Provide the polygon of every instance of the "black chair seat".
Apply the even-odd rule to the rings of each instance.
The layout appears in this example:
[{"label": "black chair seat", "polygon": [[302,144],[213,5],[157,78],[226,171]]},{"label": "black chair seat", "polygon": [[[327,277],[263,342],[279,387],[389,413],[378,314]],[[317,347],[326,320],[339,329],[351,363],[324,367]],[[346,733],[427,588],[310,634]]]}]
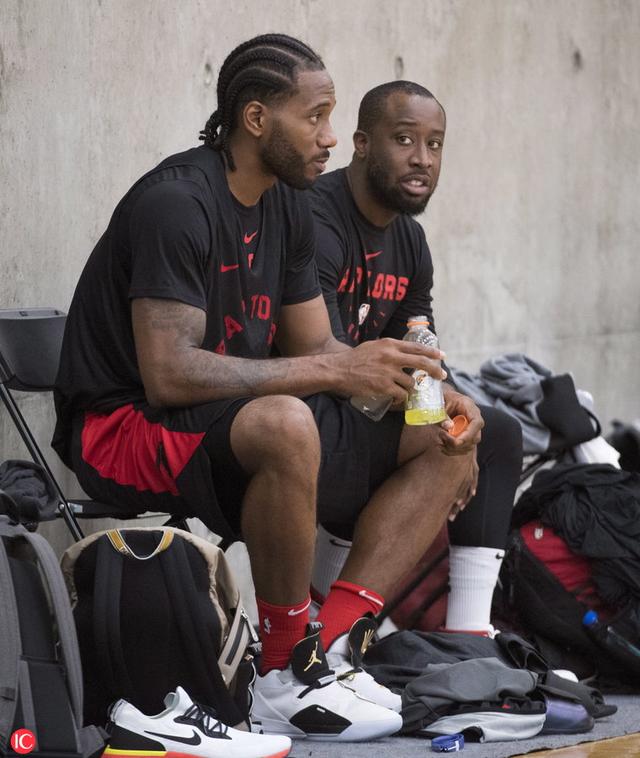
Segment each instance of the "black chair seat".
[{"label": "black chair seat", "polygon": [[[128,520],[155,515],[149,512],[134,514],[116,505],[110,505],[87,499],[68,499],[54,476],[46,459],[17,404],[12,392],[44,392],[53,390],[57,374],[66,318],[66,313],[56,308],[28,308],[24,309],[0,309],[0,398],[7,409],[34,462],[39,465],[55,491],[59,500],[58,513],[64,520],[73,538],[79,541],[84,535],[76,519],[81,518],[92,519],[111,518]],[[168,523],[188,528],[183,517],[172,517]]]}]

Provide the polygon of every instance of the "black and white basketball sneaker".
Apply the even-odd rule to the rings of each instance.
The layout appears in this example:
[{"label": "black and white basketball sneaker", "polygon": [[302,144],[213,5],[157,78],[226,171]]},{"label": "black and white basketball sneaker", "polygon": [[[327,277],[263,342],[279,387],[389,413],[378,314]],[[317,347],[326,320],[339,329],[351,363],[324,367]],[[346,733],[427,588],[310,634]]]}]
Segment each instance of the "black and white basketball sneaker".
[{"label": "black and white basketball sneaker", "polygon": [[177,687],[175,693],[169,693],[165,699],[166,710],[154,716],[146,716],[125,700],[118,700],[110,710],[110,719],[114,725],[108,745],[102,756],[114,758],[175,758],[189,756],[196,758],[283,758],[289,755],[292,740],[285,736],[273,736],[257,734],[227,727],[217,720],[213,710],[194,703],[182,687]]},{"label": "black and white basketball sneaker", "polygon": [[272,670],[265,675],[257,677],[254,686],[254,703],[251,717],[254,730],[270,734],[285,734],[291,737],[328,741],[354,741],[371,740],[391,735],[401,728],[402,720],[399,714],[359,696],[353,689],[338,680],[328,664],[319,635],[322,624],[313,621],[307,628],[307,636],[296,645],[293,651],[289,667],[283,670]]},{"label": "black and white basketball sneaker", "polygon": [[364,616],[355,622],[348,633],[343,634],[334,641],[327,650],[327,658],[329,666],[334,670],[338,680],[355,691],[359,695],[377,704],[400,713],[402,705],[401,696],[378,682],[362,668],[362,659],[377,630],[377,623],[370,616]]}]

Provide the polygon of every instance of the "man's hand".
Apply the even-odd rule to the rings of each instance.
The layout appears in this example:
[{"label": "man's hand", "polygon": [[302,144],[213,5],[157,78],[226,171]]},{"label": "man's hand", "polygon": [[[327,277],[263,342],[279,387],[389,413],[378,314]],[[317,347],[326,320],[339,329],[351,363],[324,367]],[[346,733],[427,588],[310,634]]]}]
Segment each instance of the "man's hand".
[{"label": "man's hand", "polygon": [[341,379],[338,391],[348,396],[391,396],[395,403],[404,403],[408,393],[413,389],[414,380],[411,374],[404,371],[405,368],[411,370],[420,369],[425,371],[434,378],[443,380],[447,375],[440,365],[440,361],[445,355],[436,348],[389,338],[384,338],[379,340],[367,341],[350,350],[334,354],[332,357]]},{"label": "man's hand", "polygon": [[[464,455],[474,450],[481,438],[481,431],[484,425],[480,411],[475,403],[470,398],[455,391],[448,385],[444,385],[445,407],[449,418],[442,423],[439,437],[443,452],[448,455]],[[460,435],[456,437],[452,436],[449,432],[453,425],[450,419],[457,415],[462,415],[466,417],[468,425]]]}]

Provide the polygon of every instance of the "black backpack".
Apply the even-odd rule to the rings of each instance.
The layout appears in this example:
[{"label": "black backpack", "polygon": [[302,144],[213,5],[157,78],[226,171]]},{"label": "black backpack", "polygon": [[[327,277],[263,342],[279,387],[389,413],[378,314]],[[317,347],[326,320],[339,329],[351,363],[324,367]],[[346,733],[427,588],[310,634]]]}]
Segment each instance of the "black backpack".
[{"label": "black backpack", "polygon": [[[14,755],[35,745],[29,755],[41,758],[86,758],[104,749],[104,734],[93,726],[82,728],[83,686],[78,643],[69,600],[57,559],[51,547],[42,536],[28,531],[9,515],[0,515],[0,679],[0,755]],[[4,512],[17,514],[17,509],[5,493],[0,492]]]},{"label": "black backpack", "polygon": [[620,453],[619,463],[621,468],[627,471],[633,471],[640,472],[640,422],[636,421],[630,424],[625,424],[617,420],[612,421],[613,430],[606,440]]},{"label": "black backpack", "polygon": [[[532,521],[514,529],[509,536],[506,552],[500,575],[500,588],[495,592],[493,613],[501,627],[511,628],[531,640],[553,669],[570,669],[581,679],[596,677],[602,689],[609,691],[637,691],[640,687],[640,662],[636,656],[614,656],[587,633],[583,624],[583,617],[587,611],[596,608],[605,612],[610,624],[625,638],[637,645],[640,626],[637,608],[632,604],[620,609],[606,608],[599,597],[584,558],[573,554],[562,538],[539,521]],[[541,547],[549,540],[548,548],[533,550],[533,534]],[[544,553],[553,560],[544,560]]]},{"label": "black backpack", "polygon": [[68,549],[62,558],[62,568],[72,600],[85,679],[85,722],[106,723],[109,704],[122,697],[149,716],[164,710],[164,697],[179,685],[185,689],[194,701],[214,708],[222,722],[232,726],[247,724],[251,705],[251,685],[255,672],[248,648],[255,640],[255,633],[240,603],[239,592],[223,553],[217,546],[188,532],[165,526],[102,531],[89,536]]}]

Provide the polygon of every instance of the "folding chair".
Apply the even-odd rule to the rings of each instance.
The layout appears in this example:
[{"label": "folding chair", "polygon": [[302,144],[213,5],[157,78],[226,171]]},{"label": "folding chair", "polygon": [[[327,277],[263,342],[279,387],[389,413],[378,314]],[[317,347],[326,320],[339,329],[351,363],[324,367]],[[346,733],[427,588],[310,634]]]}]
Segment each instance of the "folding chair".
[{"label": "folding chair", "polygon": [[[14,310],[0,309],[0,396],[12,419],[34,462],[40,466],[44,475],[59,499],[58,511],[75,541],[82,539],[84,535],[76,518],[103,518],[107,517],[120,519],[137,518],[142,514],[131,515],[105,504],[93,500],[79,499],[69,500],[53,473],[11,391],[30,392],[44,392],[53,390],[57,373],[66,317],[65,312],[51,308],[32,308]],[[186,529],[187,525],[183,518],[179,517],[168,522]]]}]

